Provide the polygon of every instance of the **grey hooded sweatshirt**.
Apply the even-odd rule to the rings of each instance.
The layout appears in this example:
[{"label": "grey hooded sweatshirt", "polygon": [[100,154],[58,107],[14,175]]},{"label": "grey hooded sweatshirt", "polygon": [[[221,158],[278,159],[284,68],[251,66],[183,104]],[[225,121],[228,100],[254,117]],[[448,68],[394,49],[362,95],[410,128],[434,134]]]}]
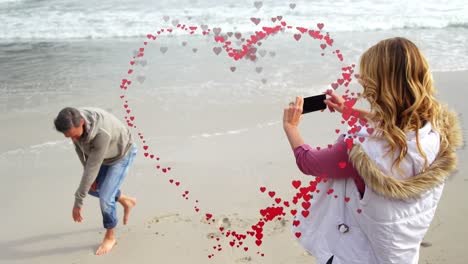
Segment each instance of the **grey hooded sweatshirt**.
[{"label": "grey hooded sweatshirt", "polygon": [[127,155],[131,148],[133,141],[130,131],[124,124],[113,115],[101,109],[95,108],[78,108],[85,121],[85,129],[81,138],[74,142],[76,152],[84,168],[82,178],[79,186],[75,194],[75,207],[81,207],[83,204],[83,200],[98,175],[101,165],[112,165]]}]

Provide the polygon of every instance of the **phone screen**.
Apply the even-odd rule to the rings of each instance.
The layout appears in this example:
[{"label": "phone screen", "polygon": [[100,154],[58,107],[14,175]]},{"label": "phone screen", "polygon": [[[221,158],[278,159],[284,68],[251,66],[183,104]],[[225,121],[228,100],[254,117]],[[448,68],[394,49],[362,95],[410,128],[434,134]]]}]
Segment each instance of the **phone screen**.
[{"label": "phone screen", "polygon": [[320,94],[322,95],[313,96],[304,98],[303,110],[302,114],[308,113],[320,110],[326,109],[326,105],[324,102],[325,98],[326,100],[326,95],[324,94]]}]

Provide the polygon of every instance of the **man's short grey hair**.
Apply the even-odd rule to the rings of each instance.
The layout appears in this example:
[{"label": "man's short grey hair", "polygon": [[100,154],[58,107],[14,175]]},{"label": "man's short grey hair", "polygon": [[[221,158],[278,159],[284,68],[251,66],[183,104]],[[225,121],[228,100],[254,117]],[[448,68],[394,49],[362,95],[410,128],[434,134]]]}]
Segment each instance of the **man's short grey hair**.
[{"label": "man's short grey hair", "polygon": [[78,127],[82,118],[81,114],[80,113],[76,108],[70,107],[66,107],[60,111],[54,122],[56,130],[63,133],[67,132],[70,128],[74,127]]}]

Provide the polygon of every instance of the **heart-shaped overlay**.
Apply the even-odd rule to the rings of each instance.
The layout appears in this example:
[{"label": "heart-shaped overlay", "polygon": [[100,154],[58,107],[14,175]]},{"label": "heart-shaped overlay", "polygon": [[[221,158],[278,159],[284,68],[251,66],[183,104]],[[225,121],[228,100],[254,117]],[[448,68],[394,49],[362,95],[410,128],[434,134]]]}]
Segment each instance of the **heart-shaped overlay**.
[{"label": "heart-shaped overlay", "polygon": [[[241,233],[234,230],[227,230],[223,227],[218,228],[222,235],[213,235],[209,238],[216,240],[217,245],[212,248],[216,252],[222,251],[222,246],[218,244],[222,236],[231,239],[227,244],[231,247],[240,248],[249,236],[255,239],[255,244],[260,247],[263,237],[263,226],[268,222],[275,220],[280,220],[289,213],[293,216],[297,215],[298,210],[292,208],[289,212],[285,211],[292,204],[297,205],[302,198],[300,214],[307,219],[309,215],[310,201],[312,194],[317,195],[321,192],[316,186],[321,182],[326,182],[327,175],[321,175],[302,188],[301,180],[292,180],[292,187],[299,190],[290,201],[276,196],[276,191],[267,191],[266,187],[260,187],[260,192],[267,193],[274,202],[271,206],[259,210],[261,217],[257,223],[251,226],[251,230]],[[242,58],[255,62],[260,58],[256,56],[257,48],[253,47],[261,44],[260,40],[265,40],[270,36],[274,36],[277,32],[294,29],[282,20],[283,16],[278,16],[271,19],[271,21],[280,23],[272,27],[264,27],[249,38],[240,40],[244,44],[241,49],[235,49],[231,47],[232,42],[227,40],[234,34],[221,35],[222,28],[213,28],[215,45],[224,44],[223,48],[228,56],[237,61]],[[150,151],[143,134],[137,130],[136,117],[132,115],[130,104],[125,97],[125,93],[132,84],[131,77],[135,75],[134,69],[130,68],[127,72],[128,77],[121,80],[120,88],[124,93],[120,97],[124,102],[123,106],[126,113],[125,118],[128,126],[136,130],[143,147],[145,158],[153,159],[159,164],[154,167],[166,175],[171,171],[171,167],[161,167],[160,158]],[[359,132],[364,125],[370,135],[373,131],[364,119],[360,119],[358,112],[351,110],[360,94],[355,97],[347,95],[350,91],[346,89],[345,102],[346,107],[342,115],[342,125],[347,121],[351,128],[347,133],[351,135]],[[333,40],[328,32],[322,35],[323,23],[317,23],[317,30],[300,27],[294,27],[299,33],[293,35],[294,40],[299,41],[303,35],[309,34],[313,39],[323,41],[319,45],[322,50],[333,46]],[[179,30],[188,31],[191,35],[199,31],[205,36],[209,36],[211,32],[207,25],[197,26],[188,26],[180,24],[178,20],[173,20],[172,24],[177,27],[157,30],[157,35],[166,34],[171,34],[173,30]],[[347,87],[352,80],[355,64],[343,68],[339,79],[329,85],[335,90],[342,86]],[[134,55],[130,62],[130,66],[135,66],[144,56],[144,51],[149,42],[145,41]],[[216,220],[212,213],[202,212],[199,206],[199,200],[195,200],[194,208],[195,212],[202,214],[207,223],[212,225]],[[347,147],[351,149],[357,136],[346,138]],[[181,182],[170,178],[169,183],[180,189]],[[343,56],[338,49],[331,52],[342,62]],[[185,190],[182,195],[183,199],[190,200],[189,191]],[[147,34],[148,40],[155,41],[158,36],[151,34]],[[218,47],[213,47],[214,55],[219,55],[222,50]],[[343,169],[347,164],[345,160],[336,165]],[[250,18],[257,26],[261,19]],[[242,34],[237,32],[233,36],[238,40]],[[266,51],[260,50],[261,58],[265,55]],[[294,221],[293,226],[299,226],[300,221]],[[326,192],[330,196],[333,192],[332,188]],[[169,16],[163,16],[164,21],[169,21]],[[140,76],[137,79],[141,83],[145,80]],[[167,48],[160,49],[163,54],[167,52]],[[237,67],[229,66],[233,73]],[[276,54],[273,50],[269,52],[272,57]],[[349,197],[344,197],[345,203],[349,202]],[[249,251],[248,247],[243,246],[242,250]],[[297,232],[295,237],[300,238],[301,234]],[[255,70],[260,73],[260,66]],[[263,257],[264,253],[256,252]],[[208,258],[214,257],[214,252]],[[360,208],[357,213],[362,213]],[[263,78],[261,82],[267,82]],[[197,48],[192,49],[195,53]],[[188,43],[184,41],[183,46]],[[336,133],[340,133],[337,128]],[[332,144],[327,146],[331,148]]]}]

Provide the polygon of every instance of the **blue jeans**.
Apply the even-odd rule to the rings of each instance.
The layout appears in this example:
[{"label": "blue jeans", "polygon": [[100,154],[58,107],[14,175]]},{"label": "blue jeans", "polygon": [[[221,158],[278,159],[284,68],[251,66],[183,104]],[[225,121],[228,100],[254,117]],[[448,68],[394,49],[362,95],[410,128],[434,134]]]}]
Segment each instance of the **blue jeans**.
[{"label": "blue jeans", "polygon": [[128,154],[118,162],[112,165],[102,165],[95,181],[94,188],[88,192],[91,195],[99,198],[100,202],[100,206],[103,218],[103,224],[105,229],[113,229],[117,224],[116,204],[122,192],[119,189],[124,179],[128,172],[129,168],[132,163],[137,152],[137,146],[132,146]]}]

